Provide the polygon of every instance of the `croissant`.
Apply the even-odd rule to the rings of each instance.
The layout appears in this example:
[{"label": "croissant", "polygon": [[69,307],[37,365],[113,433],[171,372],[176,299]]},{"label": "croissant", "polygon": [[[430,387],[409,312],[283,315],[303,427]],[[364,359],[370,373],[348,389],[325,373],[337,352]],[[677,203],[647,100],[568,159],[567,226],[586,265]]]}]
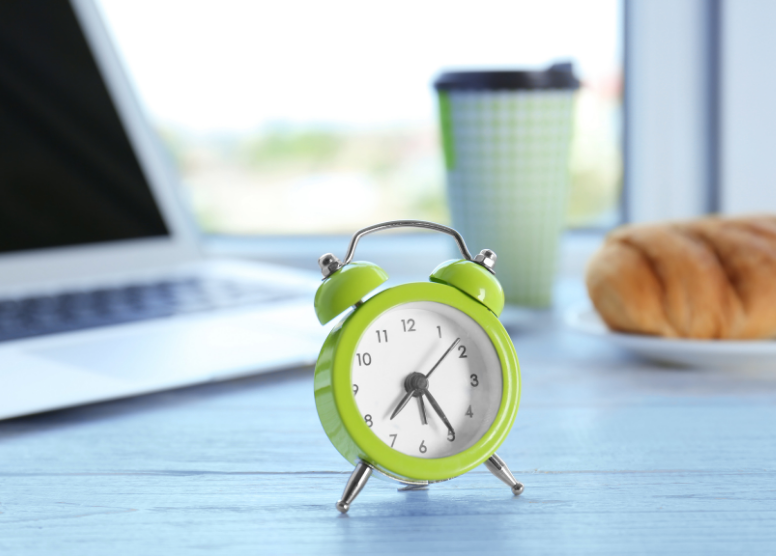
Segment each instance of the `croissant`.
[{"label": "croissant", "polygon": [[735,218],[710,217],[689,221],[662,224],[625,226],[612,232],[587,266],[586,283],[590,298],[601,317],[611,330],[676,338],[709,339],[760,339],[776,337],[776,216],[752,216]]}]

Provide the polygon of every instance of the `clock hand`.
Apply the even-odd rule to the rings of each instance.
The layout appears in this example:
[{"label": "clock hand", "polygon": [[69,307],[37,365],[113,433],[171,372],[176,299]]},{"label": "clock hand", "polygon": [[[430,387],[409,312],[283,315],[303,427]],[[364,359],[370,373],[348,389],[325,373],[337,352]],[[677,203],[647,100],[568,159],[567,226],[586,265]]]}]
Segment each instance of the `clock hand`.
[{"label": "clock hand", "polygon": [[[454,347],[460,342],[460,338],[457,338],[425,376],[420,373],[414,373],[406,379],[413,382],[406,382],[407,393],[402,399],[394,411],[389,420],[395,418],[404,408],[408,403],[410,399],[415,393],[424,391],[428,384],[427,379],[445,358]],[[425,418],[425,409],[422,405],[423,410],[424,424],[428,424]],[[421,383],[416,382],[419,377],[421,379]],[[408,384],[412,384],[416,387],[413,388]],[[436,407],[437,412],[441,411]],[[423,403],[421,399],[421,404]]]},{"label": "clock hand", "polygon": [[424,403],[422,395],[418,396],[419,406],[420,404],[421,416],[421,420],[423,425],[427,425],[428,423],[426,413],[425,403]]},{"label": "clock hand", "polygon": [[394,411],[389,420],[393,420],[398,414],[409,402],[416,390],[409,390],[405,396],[402,399],[399,404]]},{"label": "clock hand", "polygon": [[425,376],[427,379],[434,371],[450,352],[460,341],[460,338],[456,338],[456,339],[452,344],[445,352],[432,368]]},{"label": "clock hand", "polygon": [[442,410],[438,403],[428,390],[429,389],[424,389],[423,394],[427,396],[433,408],[442,420],[452,434],[455,435],[455,432],[449,421]]}]

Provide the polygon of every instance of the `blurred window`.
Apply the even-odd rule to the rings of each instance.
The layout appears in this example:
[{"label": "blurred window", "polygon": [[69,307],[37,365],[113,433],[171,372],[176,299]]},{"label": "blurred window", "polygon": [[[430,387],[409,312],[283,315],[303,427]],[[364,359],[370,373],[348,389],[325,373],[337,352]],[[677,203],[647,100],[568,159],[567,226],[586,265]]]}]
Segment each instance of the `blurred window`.
[{"label": "blurred window", "polygon": [[279,234],[348,233],[363,225],[396,218],[420,218],[448,223],[443,168],[437,135],[436,100],[430,83],[442,69],[542,68],[554,61],[572,61],[584,85],[578,96],[568,222],[572,227],[609,225],[617,220],[621,182],[621,6],[619,0],[517,0],[360,2],[356,0],[215,1],[167,0],[100,0],[104,15],[141,98],[179,168],[200,225],[206,232],[224,234]]}]

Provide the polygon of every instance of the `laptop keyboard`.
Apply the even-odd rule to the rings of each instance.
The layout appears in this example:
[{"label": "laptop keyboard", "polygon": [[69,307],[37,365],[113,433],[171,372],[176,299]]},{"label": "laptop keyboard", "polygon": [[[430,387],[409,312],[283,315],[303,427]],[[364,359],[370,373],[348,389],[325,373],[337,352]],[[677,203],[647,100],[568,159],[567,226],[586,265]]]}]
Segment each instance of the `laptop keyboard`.
[{"label": "laptop keyboard", "polygon": [[0,299],[0,342],[9,340],[118,324],[274,301],[296,297],[298,292],[282,291],[266,284],[229,280],[192,278],[180,280],[168,280],[149,283],[128,284],[121,287],[65,292],[55,295]]}]

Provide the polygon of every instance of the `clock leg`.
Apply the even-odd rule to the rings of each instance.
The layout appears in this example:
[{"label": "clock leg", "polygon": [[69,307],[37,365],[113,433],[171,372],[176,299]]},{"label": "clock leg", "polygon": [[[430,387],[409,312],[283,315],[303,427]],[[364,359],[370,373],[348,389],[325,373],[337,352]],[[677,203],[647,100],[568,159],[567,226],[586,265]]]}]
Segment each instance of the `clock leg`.
[{"label": "clock leg", "polygon": [[495,453],[485,462],[486,467],[498,478],[510,487],[514,495],[519,495],[524,491],[524,485],[516,480],[504,461]]},{"label": "clock leg", "polygon": [[371,475],[373,468],[362,461],[359,461],[349,479],[343,492],[342,498],[336,504],[337,510],[344,514],[348,511],[351,504],[363,488]]}]

